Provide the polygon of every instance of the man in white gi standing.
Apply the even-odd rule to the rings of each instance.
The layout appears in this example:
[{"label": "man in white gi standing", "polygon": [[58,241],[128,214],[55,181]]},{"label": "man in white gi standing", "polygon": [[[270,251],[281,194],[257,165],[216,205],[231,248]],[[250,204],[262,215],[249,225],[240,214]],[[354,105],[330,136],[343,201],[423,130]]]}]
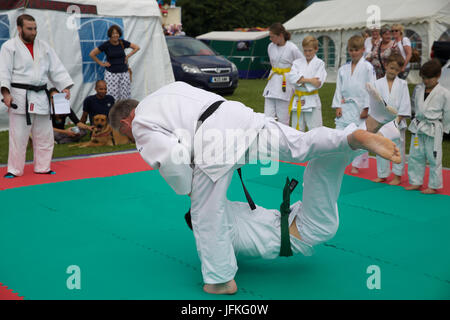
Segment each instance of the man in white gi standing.
[{"label": "man in white gi standing", "polygon": [[[223,294],[233,294],[238,290],[234,279],[237,269],[235,251],[236,239],[233,227],[234,212],[227,199],[226,195],[234,170],[244,165],[241,161],[249,150],[255,148],[259,158],[270,149],[273,158],[285,161],[302,162],[327,156],[340,155],[349,160],[349,155],[353,149],[364,149],[372,151],[395,162],[400,162],[400,154],[394,143],[388,139],[372,133],[377,131],[383,124],[394,119],[388,114],[386,121],[374,120],[383,118],[386,113],[383,109],[367,119],[363,127],[369,131],[357,130],[356,125],[350,126],[344,130],[337,130],[324,127],[316,128],[306,133],[301,132],[254,111],[241,103],[233,101],[227,101],[219,95],[196,88],[182,82],[175,82],[160,89],[147,97],[140,103],[134,100],[124,100],[116,103],[108,114],[112,127],[136,141],[137,148],[144,160],[152,167],[157,170],[178,195],[190,195],[192,224],[205,285],[203,289],[208,293]],[[318,230],[313,223],[308,234],[301,223],[298,230],[295,224],[289,229],[291,234],[300,238],[308,235],[316,245],[323,238],[317,239]],[[329,202],[332,208],[336,208],[335,200],[340,188],[340,182],[336,181],[334,185],[325,183],[332,195]],[[239,247],[241,251],[252,245],[251,241]],[[230,143],[229,136],[229,129],[234,133]],[[380,110],[385,106],[380,104]]]},{"label": "man in white gi standing", "polygon": [[34,172],[42,174],[53,174],[50,168],[54,144],[52,121],[50,117],[51,110],[47,94],[47,85],[49,81],[61,92],[66,93],[66,99],[70,99],[70,89],[73,85],[73,81],[54,51],[47,43],[36,39],[37,29],[35,20],[32,16],[24,14],[17,18],[17,24],[18,36],[4,43],[0,52],[0,85],[4,103],[8,107],[9,119],[9,141],[8,172],[4,178],[12,178],[23,175],[28,139],[31,132],[33,142],[34,162]]}]

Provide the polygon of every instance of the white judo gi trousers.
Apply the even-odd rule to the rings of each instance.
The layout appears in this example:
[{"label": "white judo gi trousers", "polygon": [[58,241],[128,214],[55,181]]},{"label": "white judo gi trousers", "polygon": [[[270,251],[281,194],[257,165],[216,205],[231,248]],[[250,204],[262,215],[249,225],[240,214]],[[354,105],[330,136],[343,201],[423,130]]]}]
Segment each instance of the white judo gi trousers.
[{"label": "white judo gi trousers", "polygon": [[[296,224],[302,240],[290,235],[291,247],[294,254],[300,253],[306,256],[313,255],[313,247],[333,238],[339,228],[339,218],[337,202],[345,169],[357,152],[349,148],[348,152],[339,152],[310,160],[304,172],[303,180],[304,184],[302,201],[298,201],[291,206],[291,212],[289,218],[289,226],[296,217]],[[280,252],[281,238],[280,224],[281,216],[279,210],[272,210],[257,206],[257,210],[251,211],[247,203],[229,201],[227,213],[232,229],[233,246],[235,253],[238,257],[253,258],[259,257],[269,259],[277,258]]]},{"label": "white judo gi trousers", "polygon": [[286,125],[289,125],[289,102],[291,101],[286,101],[281,99],[271,98],[265,98],[264,113],[267,117],[276,118],[278,119],[278,121]]},{"label": "white judo gi trousers", "polygon": [[[402,176],[404,172],[405,162],[405,148],[406,142],[405,144],[406,134],[406,128],[398,130],[400,131],[400,138],[395,139],[391,139],[396,145],[399,149],[401,154],[401,164],[392,163],[392,172],[398,176]],[[377,165],[377,176],[380,178],[388,178],[391,172],[390,167],[390,161],[383,158],[377,155],[376,157]]]},{"label": "white judo gi trousers", "polygon": [[53,127],[49,115],[43,115],[30,113],[31,125],[26,125],[26,114],[16,114],[9,111],[9,142],[8,165],[8,172],[18,176],[23,176],[26,157],[26,151],[29,137],[31,132],[33,144],[34,172],[39,173],[45,173],[50,171],[52,157],[53,153],[54,143]]},{"label": "white judo gi trousers", "polygon": [[437,151],[435,158],[433,153],[434,149],[434,137],[431,137],[425,134],[417,133],[418,140],[416,144],[414,140],[415,135],[412,135],[408,161],[408,169],[409,183],[412,185],[422,185],[425,173],[427,160],[429,164],[429,180],[428,187],[434,189],[439,189],[443,187],[442,164],[442,146]]},{"label": "white judo gi trousers", "polygon": [[[209,284],[222,283],[232,280],[236,274],[237,268],[236,258],[233,246],[233,225],[227,210],[228,201],[226,195],[234,170],[231,170],[214,183],[204,172],[195,166],[193,176],[191,199],[191,213],[193,229],[199,257],[201,261],[203,278],[204,282]],[[271,145],[272,151],[276,150],[279,161],[302,162],[326,156],[334,156],[338,154],[349,154],[350,147],[347,140],[348,130],[340,131],[324,127],[317,128],[305,133],[299,131],[268,118],[264,127],[260,132],[258,137],[268,133],[278,135],[278,145]],[[309,241],[313,244],[322,241],[324,232],[329,238],[330,232],[327,228],[338,229],[334,221],[325,224],[319,223],[311,215],[311,219],[307,217],[300,221],[302,225],[307,225],[300,234],[305,241]],[[329,201],[333,202],[333,196],[328,201],[327,193],[320,193],[323,203],[316,203],[310,200],[306,200],[306,205],[310,207],[330,207]],[[335,194],[336,183],[330,184],[324,179],[318,180],[325,185],[322,187]],[[267,145],[261,146],[258,138],[257,144],[258,152],[267,152]],[[308,169],[308,175],[314,175],[316,165],[312,165],[312,169]],[[332,216],[337,213],[334,202]],[[314,187],[308,192],[315,193]],[[317,214],[321,214],[318,208]],[[321,168],[320,164],[317,169]]]},{"label": "white judo gi trousers", "polygon": [[[302,110],[301,111],[300,117],[298,122],[300,131],[306,132],[306,126],[310,130],[319,127],[323,126],[322,118],[322,114],[321,107],[316,107],[306,111]],[[291,113],[291,127],[296,128],[297,126],[297,110],[293,109]]]}]

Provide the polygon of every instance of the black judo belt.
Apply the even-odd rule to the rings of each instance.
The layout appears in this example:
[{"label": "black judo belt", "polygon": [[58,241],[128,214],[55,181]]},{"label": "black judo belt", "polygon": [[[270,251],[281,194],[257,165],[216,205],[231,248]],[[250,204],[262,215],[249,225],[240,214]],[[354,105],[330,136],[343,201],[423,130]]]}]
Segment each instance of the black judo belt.
[{"label": "black judo belt", "polygon": [[[37,86],[25,84],[15,83],[11,83],[11,87],[22,89],[29,91],[39,92],[41,91],[45,91],[48,99],[49,101],[49,106],[51,105],[50,100],[49,92],[47,89],[47,85]],[[26,119],[27,125],[31,125],[31,118],[29,112],[28,97],[28,93],[27,91],[25,95],[26,97],[25,107],[26,113]],[[50,111],[50,118],[51,120],[51,115],[52,113],[50,109]]]},{"label": "black judo belt", "polygon": [[[224,101],[220,100],[215,102],[204,111],[199,118],[198,123],[197,129],[201,126],[204,121],[215,112]],[[256,206],[243,182],[241,169],[240,167],[237,171],[239,175],[243,188],[246,198],[251,209],[251,210],[255,210]],[[185,215],[185,218],[186,222],[191,230],[192,230],[191,216],[190,209],[189,210]]]}]

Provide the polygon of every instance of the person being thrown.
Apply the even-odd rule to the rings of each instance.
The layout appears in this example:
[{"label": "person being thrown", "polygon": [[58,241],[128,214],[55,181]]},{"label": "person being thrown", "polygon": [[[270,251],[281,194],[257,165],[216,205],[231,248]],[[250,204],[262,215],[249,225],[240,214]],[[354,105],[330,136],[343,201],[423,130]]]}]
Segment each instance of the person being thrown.
[{"label": "person being thrown", "polygon": [[[189,195],[191,200],[191,220],[204,282],[203,291],[215,294],[233,294],[237,292],[237,285],[234,279],[237,269],[236,256],[276,258],[282,249],[285,255],[301,253],[305,255],[312,255],[312,247],[332,238],[338,229],[338,212],[336,203],[346,165],[363,150],[368,150],[396,163],[401,161],[399,150],[392,141],[380,135],[375,134],[382,125],[395,118],[382,103],[376,103],[359,130],[354,123],[343,130],[338,130],[322,127],[303,133],[252,110],[239,102],[225,100],[220,96],[181,82],[175,82],[161,88],[140,102],[133,100],[118,101],[110,111],[109,120],[112,127],[136,142],[136,146],[142,157],[150,166],[157,170],[177,194]],[[303,200],[290,205],[289,201],[290,189],[285,187],[281,212],[257,206],[252,209],[245,203],[228,201],[226,195],[234,170],[244,165],[249,154],[263,158],[269,151],[272,159],[294,162],[309,162],[304,174]],[[237,131],[232,144],[223,143],[217,137],[225,137],[229,130]],[[234,160],[225,162],[221,157]]]}]

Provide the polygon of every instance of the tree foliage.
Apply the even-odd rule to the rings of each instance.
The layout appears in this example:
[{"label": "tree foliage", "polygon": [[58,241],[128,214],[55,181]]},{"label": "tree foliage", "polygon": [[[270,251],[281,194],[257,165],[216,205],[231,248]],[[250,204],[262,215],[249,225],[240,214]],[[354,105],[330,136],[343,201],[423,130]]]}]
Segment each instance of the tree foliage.
[{"label": "tree foliage", "polygon": [[297,14],[305,8],[306,0],[224,0],[220,1],[216,0],[178,0],[176,5],[182,7],[182,18],[183,28],[187,35],[195,36],[212,31],[230,31],[236,28],[267,27],[276,22],[285,22]]}]

